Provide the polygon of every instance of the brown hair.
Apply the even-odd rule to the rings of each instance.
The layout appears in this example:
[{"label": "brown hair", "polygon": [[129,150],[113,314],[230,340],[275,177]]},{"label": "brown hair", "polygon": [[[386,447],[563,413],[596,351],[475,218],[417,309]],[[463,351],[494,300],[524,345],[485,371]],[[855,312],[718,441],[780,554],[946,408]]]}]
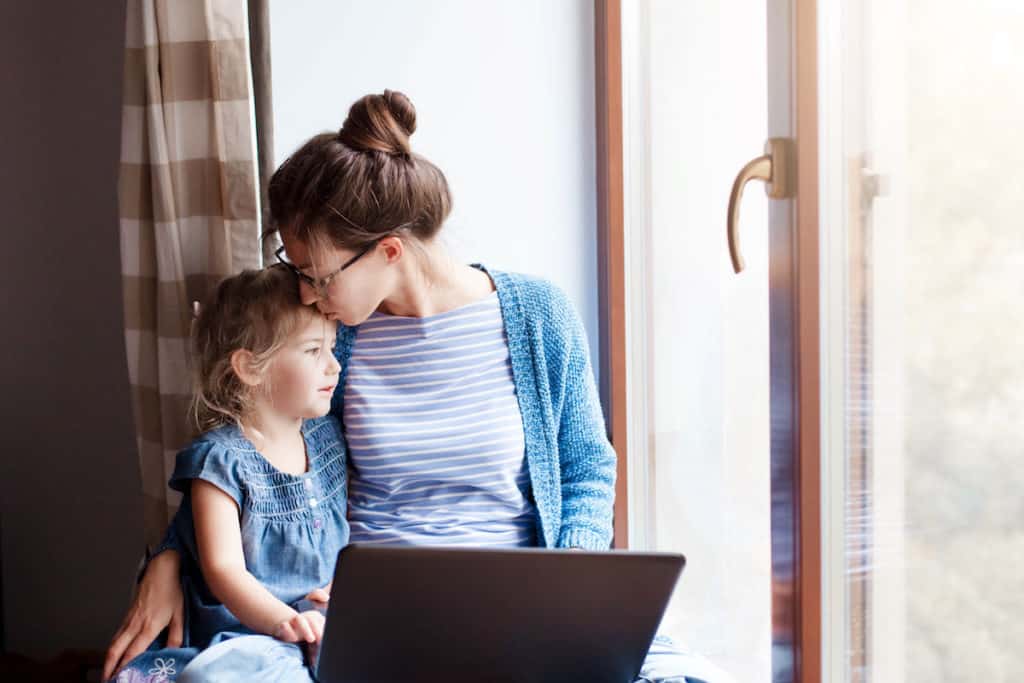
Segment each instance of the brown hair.
[{"label": "brown hair", "polygon": [[222,280],[201,307],[191,331],[193,390],[191,414],[198,429],[204,431],[231,423],[239,424],[252,405],[252,390],[239,379],[231,365],[231,356],[236,350],[245,349],[253,354],[257,371],[264,369],[275,354],[308,316],[321,316],[317,309],[302,304],[296,277],[284,266],[278,264],[259,270],[246,270]]},{"label": "brown hair", "polygon": [[352,105],[340,131],[316,135],[296,151],[275,171],[269,183],[268,193],[272,222],[269,234],[278,229],[292,231],[302,242],[311,243],[311,237],[325,238],[338,248],[359,249],[388,234],[406,233],[426,242],[435,236],[450,212],[452,201],[446,178],[439,168],[411,150],[409,138],[416,129],[416,113],[411,101],[401,92],[386,90],[381,94],[367,94]]}]

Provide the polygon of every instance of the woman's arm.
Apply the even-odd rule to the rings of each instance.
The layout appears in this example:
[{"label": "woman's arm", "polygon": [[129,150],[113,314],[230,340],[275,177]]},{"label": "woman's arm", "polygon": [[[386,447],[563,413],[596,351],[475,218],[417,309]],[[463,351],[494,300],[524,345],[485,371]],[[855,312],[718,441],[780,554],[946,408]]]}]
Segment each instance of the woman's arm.
[{"label": "woman's arm", "polygon": [[562,517],[557,547],[567,547],[606,551],[611,545],[617,456],[608,439],[598,391],[595,383],[585,329],[575,308],[564,293],[556,288],[552,295],[550,323],[560,328],[547,338],[556,340],[550,349],[548,369],[559,376],[552,378],[551,387],[556,396],[557,437],[561,471]]},{"label": "woman's arm", "polygon": [[270,593],[246,568],[241,540],[238,508],[234,499],[215,485],[201,479],[194,479],[191,488],[193,518],[200,564],[204,579],[212,592],[242,624],[258,632],[269,634],[287,641],[305,640],[311,642],[318,641],[322,632],[322,620],[306,612],[300,614]]},{"label": "woman's arm", "polygon": [[557,546],[593,550],[607,550],[611,544],[616,471],[616,454],[606,435],[596,388],[588,369],[579,371],[566,386],[567,393],[558,432],[561,477],[562,509],[561,527]]}]

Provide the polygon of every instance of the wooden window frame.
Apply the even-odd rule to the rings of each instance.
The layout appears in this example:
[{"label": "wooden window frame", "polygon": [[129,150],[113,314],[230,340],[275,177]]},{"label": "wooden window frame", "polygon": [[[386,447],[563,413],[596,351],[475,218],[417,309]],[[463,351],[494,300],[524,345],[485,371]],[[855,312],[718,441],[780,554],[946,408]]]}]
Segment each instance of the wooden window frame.
[{"label": "wooden window frame", "polygon": [[625,300],[622,77],[621,42],[621,0],[595,0],[595,59],[598,268],[599,290],[599,323],[600,391],[609,438],[617,454],[617,473],[614,510],[614,549],[628,549],[628,454],[626,446],[626,333]]}]

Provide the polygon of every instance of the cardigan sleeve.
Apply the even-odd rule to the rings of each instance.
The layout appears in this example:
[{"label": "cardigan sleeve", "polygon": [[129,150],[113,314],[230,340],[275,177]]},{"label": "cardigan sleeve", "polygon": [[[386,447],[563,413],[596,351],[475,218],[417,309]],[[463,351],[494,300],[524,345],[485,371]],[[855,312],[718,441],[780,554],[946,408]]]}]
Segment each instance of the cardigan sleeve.
[{"label": "cardigan sleeve", "polygon": [[612,539],[616,470],[616,454],[607,436],[604,418],[594,377],[585,330],[579,315],[565,293],[553,284],[544,342],[557,434],[561,481],[562,517],[557,547],[575,547],[593,550],[607,550]]}]

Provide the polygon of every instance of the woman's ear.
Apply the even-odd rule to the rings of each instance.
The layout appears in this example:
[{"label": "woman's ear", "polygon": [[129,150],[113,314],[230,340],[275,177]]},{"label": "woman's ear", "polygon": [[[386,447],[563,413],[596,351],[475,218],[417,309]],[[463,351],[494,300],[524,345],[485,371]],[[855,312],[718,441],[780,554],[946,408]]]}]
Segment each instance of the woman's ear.
[{"label": "woman's ear", "polygon": [[263,379],[262,374],[255,366],[255,360],[253,355],[248,349],[240,349],[233,351],[230,357],[230,362],[233,370],[243,384],[252,387],[256,387],[260,385]]},{"label": "woman's ear", "polygon": [[400,237],[391,235],[381,240],[376,248],[382,249],[387,263],[394,263],[401,259],[404,251],[404,245]]}]

